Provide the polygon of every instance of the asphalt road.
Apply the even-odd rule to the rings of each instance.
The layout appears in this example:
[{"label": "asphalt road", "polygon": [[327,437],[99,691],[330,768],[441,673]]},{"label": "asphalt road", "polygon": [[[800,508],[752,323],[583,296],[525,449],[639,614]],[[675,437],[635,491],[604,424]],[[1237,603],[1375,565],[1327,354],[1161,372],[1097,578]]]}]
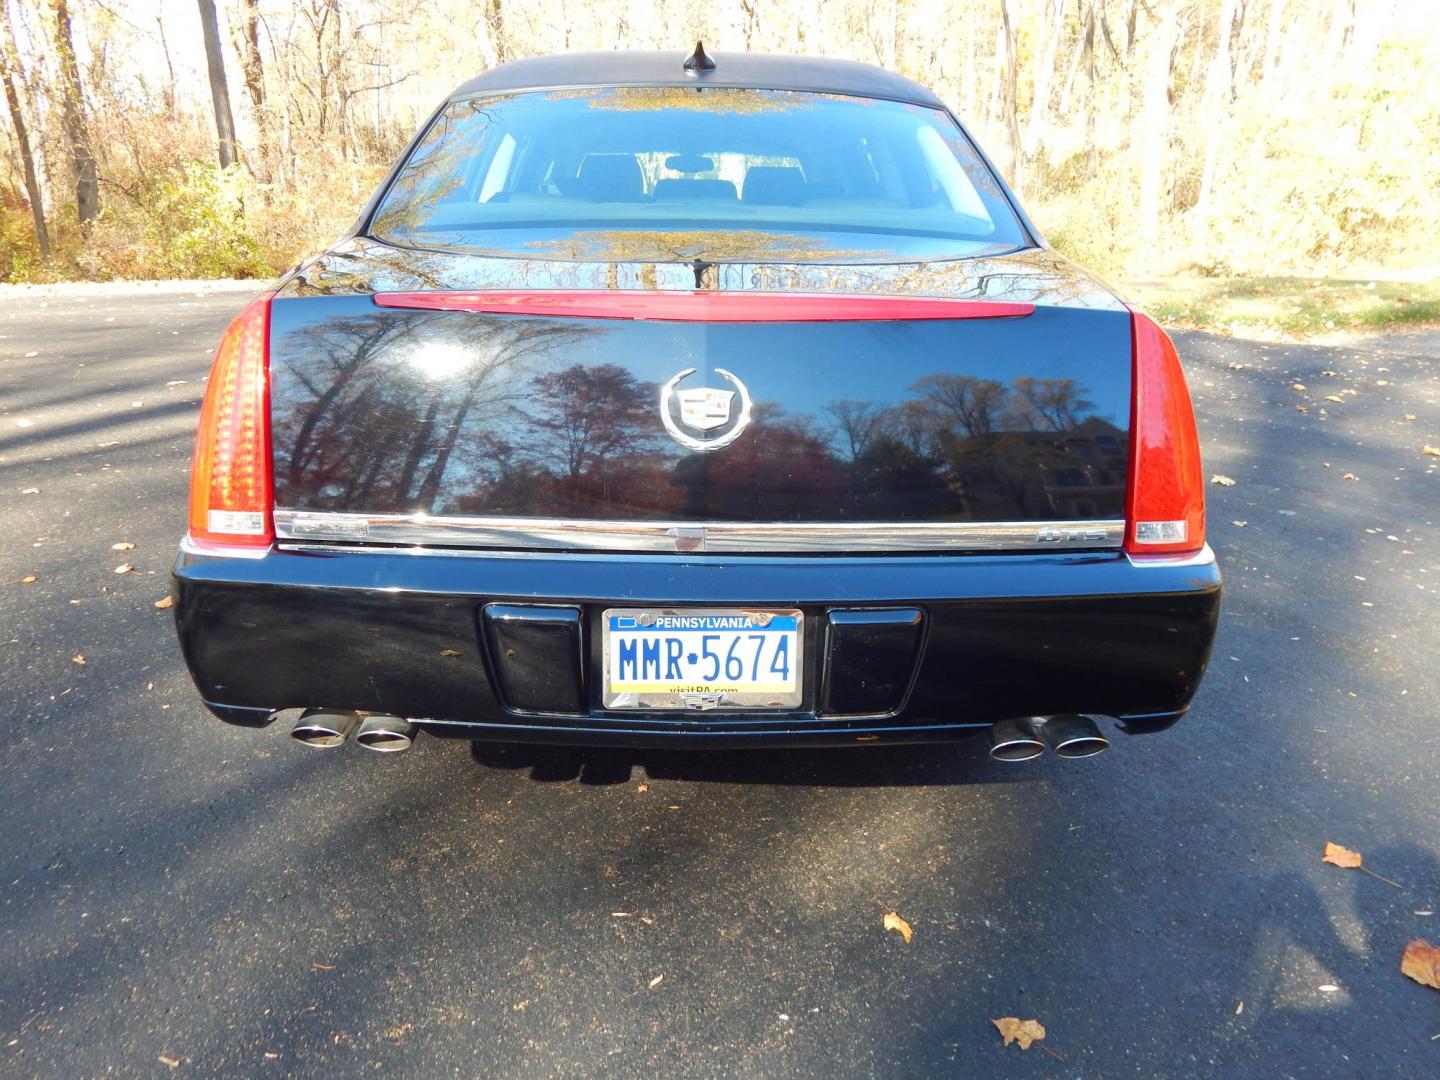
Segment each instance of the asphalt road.
[{"label": "asphalt road", "polygon": [[[1420,334],[1347,347],[1286,347],[1182,334],[1211,472],[1236,481],[1210,487],[1211,539],[1227,574],[1226,614],[1211,670],[1189,719],[1165,735],[1124,737],[1099,760],[993,766],[978,743],[905,750],[708,754],[488,750],[423,738],[408,755],[311,751],[290,742],[287,721],[260,732],[228,728],[200,709],[160,600],[184,518],[191,433],[212,346],[246,294],[143,287],[0,295],[0,795],[0,1072],[13,1077],[435,1075],[1270,1077],[1440,1075],[1440,994],[1400,975],[1399,954],[1412,936],[1440,944],[1440,608],[1440,460],[1419,451],[1440,443],[1440,340]],[[1038,1018],[1049,1034],[1028,1052],[1002,1045],[991,1018]],[[1327,839],[1361,850],[1380,879],[1320,863]],[[910,944],[881,927],[887,905],[915,928]]]}]

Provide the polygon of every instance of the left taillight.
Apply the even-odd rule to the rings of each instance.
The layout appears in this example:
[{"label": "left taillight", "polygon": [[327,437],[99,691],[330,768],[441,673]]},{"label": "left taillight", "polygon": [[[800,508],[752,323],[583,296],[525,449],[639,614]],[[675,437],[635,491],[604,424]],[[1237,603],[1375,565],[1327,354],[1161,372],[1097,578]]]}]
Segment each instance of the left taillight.
[{"label": "left taillight", "polygon": [[203,401],[193,456],[188,534],[192,540],[235,546],[267,547],[274,539],[269,393],[269,334],[272,293],[255,300],[231,322],[217,349]]},{"label": "left taillight", "polygon": [[1177,555],[1199,552],[1205,544],[1205,515],[1203,476],[1196,423],[1183,372],[1173,343],[1154,321],[1137,311],[1132,314],[1133,386],[1130,461],[1125,549],[1132,555]]}]

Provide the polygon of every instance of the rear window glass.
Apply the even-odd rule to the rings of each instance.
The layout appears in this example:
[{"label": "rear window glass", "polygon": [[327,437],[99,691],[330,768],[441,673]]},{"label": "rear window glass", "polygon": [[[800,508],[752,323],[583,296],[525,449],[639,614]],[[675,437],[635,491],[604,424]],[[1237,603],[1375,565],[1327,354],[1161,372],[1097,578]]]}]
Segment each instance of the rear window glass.
[{"label": "rear window glass", "polygon": [[540,92],[468,99],[450,104],[406,161],[372,220],[371,235],[393,244],[558,259],[672,259],[856,262],[994,254],[1029,242],[993,177],[956,124],[941,110],[903,103],[803,92],[653,86]]}]

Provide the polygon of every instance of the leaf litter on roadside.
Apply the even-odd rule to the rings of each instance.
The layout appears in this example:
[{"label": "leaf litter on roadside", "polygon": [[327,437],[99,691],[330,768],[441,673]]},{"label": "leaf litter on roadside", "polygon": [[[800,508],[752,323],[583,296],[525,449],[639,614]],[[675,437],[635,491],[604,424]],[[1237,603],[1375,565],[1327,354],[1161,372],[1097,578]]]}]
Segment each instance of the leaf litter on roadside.
[{"label": "leaf litter on roadside", "polygon": [[1417,982],[1440,991],[1440,948],[1430,945],[1426,940],[1417,938],[1410,941],[1402,954],[1401,963],[1401,972]]},{"label": "leaf litter on roadside", "polygon": [[895,911],[889,910],[883,915],[883,927],[885,931],[893,931],[899,934],[908,945],[912,941],[913,931],[909,923]]},{"label": "leaf litter on roadside", "polygon": [[1024,1020],[1014,1017],[992,1019],[992,1023],[1003,1037],[1005,1046],[1009,1046],[1012,1042],[1018,1042],[1021,1050],[1028,1050],[1032,1044],[1045,1038],[1046,1033],[1044,1027],[1035,1019]]},{"label": "leaf litter on roadside", "polygon": [[1323,862],[1342,868],[1351,869],[1358,869],[1383,882],[1397,888],[1403,888],[1400,884],[1375,872],[1363,865],[1363,857],[1361,853],[1327,841],[1322,857]]},{"label": "leaf litter on roadside", "polygon": [[124,551],[133,550],[136,546],[134,543],[126,541],[121,541],[111,545],[111,550],[116,551]]}]

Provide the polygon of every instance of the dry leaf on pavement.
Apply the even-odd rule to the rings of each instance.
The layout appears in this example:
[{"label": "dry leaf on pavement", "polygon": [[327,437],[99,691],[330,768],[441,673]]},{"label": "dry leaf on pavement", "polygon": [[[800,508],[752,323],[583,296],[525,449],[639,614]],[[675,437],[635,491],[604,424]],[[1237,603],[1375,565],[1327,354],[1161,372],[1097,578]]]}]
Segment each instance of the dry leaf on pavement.
[{"label": "dry leaf on pavement", "polygon": [[1406,947],[1401,957],[1401,969],[1402,973],[1425,986],[1440,990],[1440,948],[1432,946],[1423,939],[1412,939]]},{"label": "dry leaf on pavement", "polygon": [[1426,445],[1423,446],[1421,451],[1422,455],[1440,457],[1440,447]]},{"label": "dry leaf on pavement", "polygon": [[132,572],[135,570],[134,565],[127,563],[123,563],[113,569],[115,574],[124,574]]},{"label": "dry leaf on pavement", "polygon": [[133,542],[123,541],[112,544],[111,550],[116,551],[124,551],[133,550],[136,546]]},{"label": "dry leaf on pavement", "polygon": [[885,931],[894,931],[900,934],[907,944],[911,942],[913,932],[909,923],[894,911],[887,911],[883,918],[883,926]]},{"label": "dry leaf on pavement", "polygon": [[154,603],[154,607],[158,609],[167,609],[171,607],[173,603],[173,597],[167,596]]},{"label": "dry leaf on pavement", "polygon": [[1325,848],[1322,861],[1343,868],[1362,868],[1362,855],[1358,852],[1327,841]]},{"label": "dry leaf on pavement", "polygon": [[1359,869],[1378,880],[1397,888],[1401,888],[1401,884],[1381,875],[1363,865],[1363,859],[1361,853],[1327,841],[1322,857],[1322,861],[1338,867]]},{"label": "dry leaf on pavement", "polygon": [[72,658],[72,662],[78,665],[84,665],[87,661],[82,653],[78,653]]},{"label": "dry leaf on pavement", "polygon": [[165,1055],[159,1055],[158,1061],[172,1069],[178,1068],[182,1062],[178,1059]]},{"label": "dry leaf on pavement", "polygon": [[440,655],[443,657],[450,657],[448,658],[458,657],[462,655],[460,651],[448,648],[440,650]]},{"label": "dry leaf on pavement", "polygon": [[19,579],[19,583],[24,584],[30,584],[35,583],[37,579],[35,575],[28,575]]},{"label": "dry leaf on pavement", "polygon": [[1004,1039],[1004,1045],[1008,1046],[1013,1041],[1018,1041],[1022,1050],[1028,1050],[1033,1042],[1044,1039],[1046,1033],[1044,1027],[1035,1019],[1021,1021],[1015,1016],[991,1020]]},{"label": "dry leaf on pavement", "polygon": [[1214,474],[1211,479],[1211,483],[1226,487],[1235,486],[1236,480],[1222,474]]},{"label": "dry leaf on pavement", "polygon": [[663,973],[656,976],[648,982],[648,987],[653,989],[663,981],[664,977]]}]

